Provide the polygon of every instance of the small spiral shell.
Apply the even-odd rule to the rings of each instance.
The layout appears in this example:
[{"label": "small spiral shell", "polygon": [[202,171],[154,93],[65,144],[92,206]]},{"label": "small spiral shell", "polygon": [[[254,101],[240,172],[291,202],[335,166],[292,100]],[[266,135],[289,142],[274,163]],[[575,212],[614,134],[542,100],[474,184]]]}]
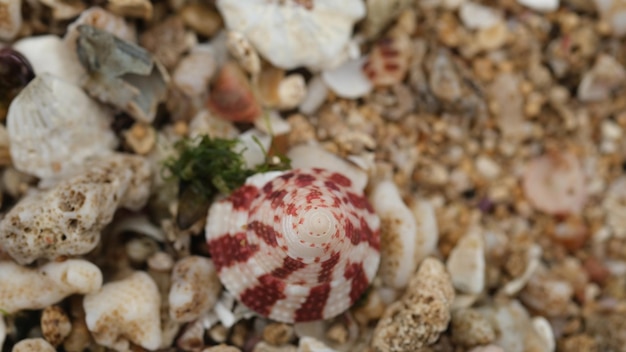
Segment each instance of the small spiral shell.
[{"label": "small spiral shell", "polygon": [[224,286],[245,305],[263,316],[283,322],[299,322],[331,318],[348,309],[360,296],[374,277],[380,261],[379,246],[379,231],[380,221],[362,192],[352,187],[352,182],[343,175],[322,169],[297,169],[286,172],[272,172],[256,175],[248,179],[246,184],[225,199],[215,203],[209,211],[206,234],[210,252]]}]

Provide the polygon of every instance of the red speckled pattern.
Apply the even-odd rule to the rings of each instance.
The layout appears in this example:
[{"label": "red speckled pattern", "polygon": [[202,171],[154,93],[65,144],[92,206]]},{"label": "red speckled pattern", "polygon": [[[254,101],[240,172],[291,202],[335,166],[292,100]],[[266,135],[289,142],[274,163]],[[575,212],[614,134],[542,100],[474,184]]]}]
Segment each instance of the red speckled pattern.
[{"label": "red speckled pattern", "polygon": [[366,289],[375,275],[380,260],[379,219],[361,190],[353,188],[351,181],[343,175],[323,169],[297,169],[285,172],[274,172],[256,175],[248,179],[245,185],[227,198],[212,204],[207,221],[206,234],[210,252],[224,286],[245,305],[261,315],[283,322],[298,322],[332,318],[348,309]]}]

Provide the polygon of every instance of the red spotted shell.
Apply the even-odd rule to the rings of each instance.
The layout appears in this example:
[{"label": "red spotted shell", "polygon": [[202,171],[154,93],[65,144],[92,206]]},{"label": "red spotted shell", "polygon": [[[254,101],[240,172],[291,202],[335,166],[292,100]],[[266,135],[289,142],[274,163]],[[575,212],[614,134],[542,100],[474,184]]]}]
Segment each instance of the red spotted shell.
[{"label": "red spotted shell", "polygon": [[360,297],[375,275],[380,261],[379,219],[361,190],[355,189],[348,177],[327,170],[314,168],[264,173],[250,177],[243,186],[228,197],[213,204],[209,211],[206,229],[206,236],[210,252],[223,285],[245,305],[263,316],[282,322],[300,322],[331,318],[345,311]]}]

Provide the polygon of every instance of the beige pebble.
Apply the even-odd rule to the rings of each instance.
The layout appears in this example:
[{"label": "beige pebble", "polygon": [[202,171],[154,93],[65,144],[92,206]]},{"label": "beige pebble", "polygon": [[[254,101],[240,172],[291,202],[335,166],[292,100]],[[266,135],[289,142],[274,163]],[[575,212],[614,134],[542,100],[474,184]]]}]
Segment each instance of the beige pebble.
[{"label": "beige pebble", "polygon": [[462,292],[472,294],[478,294],[484,289],[485,281],[485,266],[486,268],[484,249],[484,243],[479,229],[472,229],[470,232],[460,239],[457,244],[451,252],[446,263],[448,271],[450,274],[453,282],[456,289]]},{"label": "beige pebble", "polygon": [[222,29],[223,22],[218,13],[206,4],[202,3],[188,3],[180,11],[180,15],[185,24],[197,33],[207,37],[212,37],[221,27]]},{"label": "beige pebble", "polygon": [[30,339],[25,339],[19,342],[13,346],[12,352],[56,352],[55,348],[42,338],[28,338]]},{"label": "beige pebble", "polygon": [[69,335],[72,329],[72,325],[68,316],[60,306],[54,305],[45,308],[42,313],[40,323],[43,336],[52,346],[59,346]]},{"label": "beige pebble", "polygon": [[201,352],[239,352],[242,351],[238,348],[233,346],[229,346],[224,344],[220,344],[220,345],[209,347],[202,350]]},{"label": "beige pebble", "polygon": [[281,323],[271,323],[266,326],[263,331],[263,340],[272,345],[277,346],[283,345],[287,343],[292,340],[295,336],[293,326],[289,324]]},{"label": "beige pebble", "polygon": [[493,328],[485,316],[481,313],[472,309],[460,309],[452,314],[451,326],[452,328],[452,338],[455,343],[465,347],[471,347],[479,345],[484,345],[492,342],[495,338],[495,333]]},{"label": "beige pebble", "polygon": [[126,17],[132,17],[136,18],[149,19],[152,17],[153,9],[152,3],[148,0],[108,0],[108,9],[112,12],[121,16]]}]

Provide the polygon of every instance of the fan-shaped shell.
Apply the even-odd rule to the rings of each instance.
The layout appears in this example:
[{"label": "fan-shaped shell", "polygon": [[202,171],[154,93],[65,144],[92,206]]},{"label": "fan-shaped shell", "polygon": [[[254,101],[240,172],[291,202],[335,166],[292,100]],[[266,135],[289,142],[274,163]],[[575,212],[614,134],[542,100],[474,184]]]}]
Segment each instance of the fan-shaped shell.
[{"label": "fan-shaped shell", "polygon": [[362,192],[354,187],[348,178],[336,172],[314,168],[260,174],[250,177],[244,185],[227,198],[215,203],[209,211],[206,234],[210,252],[224,286],[244,304],[261,315],[283,322],[297,322],[331,318],[345,311],[358,299],[374,277],[380,261],[379,246],[379,231],[380,221]]}]

